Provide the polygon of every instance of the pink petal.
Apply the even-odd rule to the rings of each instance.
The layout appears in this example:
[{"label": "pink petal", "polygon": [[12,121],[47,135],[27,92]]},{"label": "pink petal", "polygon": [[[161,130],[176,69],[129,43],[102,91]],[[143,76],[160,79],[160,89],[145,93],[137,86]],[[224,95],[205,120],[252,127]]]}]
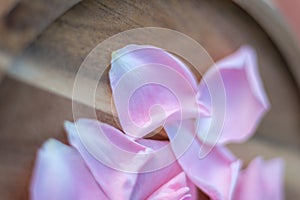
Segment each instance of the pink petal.
[{"label": "pink petal", "polygon": [[[156,170],[152,172],[140,173],[137,179],[133,194],[131,198],[134,199],[145,199],[150,196],[147,194],[152,194],[151,197],[162,197],[167,187],[171,183],[175,183],[180,185],[184,182],[184,188],[177,188],[181,191],[175,191],[171,194],[171,192],[169,199],[172,199],[171,195],[177,195],[180,196],[181,192],[185,193],[181,197],[191,197],[191,195],[196,195],[194,192],[195,187],[192,183],[188,182],[188,191],[190,191],[187,195],[185,192],[186,180],[182,181],[183,179],[182,173],[182,169],[176,161],[170,148],[170,152],[164,156],[161,152],[156,155],[156,163],[160,163],[164,162],[161,160],[169,159],[165,157],[172,158],[173,162],[169,165],[165,167]],[[137,142],[158,151],[164,147],[169,147],[169,141],[160,141],[148,139],[138,139]],[[152,168],[155,169],[155,166],[151,165],[151,163],[148,163]],[[154,158],[151,162],[155,162]],[[151,184],[149,184],[149,180],[151,180]],[[174,199],[180,199],[179,197]],[[161,192],[163,194],[158,194]],[[153,194],[155,191],[155,195]]]},{"label": "pink petal", "polygon": [[154,63],[165,65],[171,67],[179,73],[186,79],[190,82],[191,86],[195,89],[197,88],[197,84],[196,79],[191,71],[187,68],[185,64],[177,58],[171,54],[164,50],[153,46],[145,45],[129,45],[112,53],[112,68],[109,75],[111,84],[113,89],[117,84],[117,83],[121,78],[124,74],[133,69],[145,64]]},{"label": "pink petal", "polygon": [[[242,47],[239,51],[220,61],[205,74],[204,79],[199,86],[198,100],[212,109],[212,119],[199,119],[198,123],[198,134],[202,141],[214,144],[218,139],[218,143],[227,143],[231,141],[240,142],[244,141],[252,135],[261,119],[270,106],[262,84],[257,67],[256,55],[253,49],[249,47]],[[225,87],[221,87],[223,83]]]},{"label": "pink petal", "polygon": [[31,200],[64,200],[68,199],[77,200],[84,200],[88,199],[93,200],[104,199],[108,199],[99,187],[80,156],[76,150],[61,143],[53,139],[49,139],[39,151],[38,154],[34,170],[31,185]]},{"label": "pink petal", "polygon": [[[166,142],[150,140],[146,140],[135,142],[133,138],[122,133],[116,129],[108,125],[93,120],[81,119],[74,124],[70,122],[66,122],[65,126],[68,133],[70,143],[79,151],[98,183],[110,199],[144,199],[149,196],[167,182],[182,171],[178,164],[175,162],[164,168],[152,172],[144,173],[140,173],[138,172],[145,171],[156,163],[161,161],[155,158],[151,155],[149,157],[149,153],[154,151],[151,147],[155,148],[160,148],[166,145]],[[170,152],[170,158],[174,155]]]},{"label": "pink petal", "polygon": [[185,175],[184,172],[182,172],[176,176],[172,179],[170,180],[161,187],[156,191],[148,198],[146,199],[151,200],[158,200],[181,199],[189,197],[191,197],[191,195],[189,193],[189,188],[187,185],[187,180]]},{"label": "pink petal", "polygon": [[[113,200],[116,199],[129,199],[137,178],[137,174],[130,174],[124,173],[113,168],[115,163],[117,169],[128,165],[128,168],[136,169],[138,170],[144,163],[130,163],[130,156],[128,153],[128,157],[122,158],[118,150],[114,145],[118,145],[122,147],[126,150],[137,154],[142,151],[146,150],[145,148],[133,142],[124,139],[125,135],[113,128],[103,124],[90,120],[85,120],[81,119],[74,124],[70,122],[65,122],[65,127],[69,138],[69,142],[78,150],[100,186],[101,186],[108,197]],[[106,133],[112,134],[109,138],[106,138]],[[104,132],[98,131],[99,127],[103,128]]]},{"label": "pink petal", "polygon": [[[184,171],[192,182],[212,199],[215,200],[231,199],[232,195],[237,179],[238,172],[241,164],[240,161],[236,160],[232,154],[224,147],[214,147],[206,157],[199,159],[202,146],[198,139],[194,139],[195,131],[195,124],[190,120],[184,120],[181,125],[177,124],[170,124],[165,127],[167,133],[169,137],[175,154],[179,157],[178,161]],[[185,142],[191,142],[187,149],[185,149],[186,144],[183,143]],[[179,142],[175,141],[176,137],[180,137]],[[184,138],[189,138],[184,141]]]},{"label": "pink petal", "polygon": [[198,187],[197,189],[196,185],[192,184],[194,183],[190,181],[191,180],[187,178],[187,185],[189,189],[190,197],[186,199],[193,200],[201,200],[203,199],[199,197],[198,192]]},{"label": "pink petal", "polygon": [[155,47],[149,46],[129,45],[113,53],[111,69],[109,73],[110,80],[114,101],[121,125],[126,134],[136,137],[142,137],[153,131],[164,124],[166,120],[175,120],[186,117],[198,116],[200,112],[205,112],[203,107],[196,102],[196,80],[184,63],[169,53],[161,49]]},{"label": "pink petal", "polygon": [[234,199],[239,200],[264,200],[269,199],[276,200],[280,200],[284,199],[283,184],[283,178],[284,164],[281,159],[275,159],[268,161],[263,161],[262,158],[258,157],[251,162],[247,169],[242,171],[239,177],[237,186],[234,195]]}]

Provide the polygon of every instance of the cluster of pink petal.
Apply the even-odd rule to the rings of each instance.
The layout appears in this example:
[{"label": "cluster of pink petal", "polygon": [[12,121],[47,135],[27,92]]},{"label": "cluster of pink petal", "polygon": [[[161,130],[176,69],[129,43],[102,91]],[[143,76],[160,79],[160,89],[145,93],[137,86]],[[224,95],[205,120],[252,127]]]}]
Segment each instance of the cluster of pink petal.
[{"label": "cluster of pink petal", "polygon": [[[150,46],[129,45],[119,50],[113,54],[112,66],[109,75],[114,100],[123,132],[109,125],[90,119],[80,119],[73,123],[66,121],[65,126],[70,146],[53,139],[48,140],[39,151],[36,162],[31,185],[31,200],[91,200],[95,199],[126,200],[153,199],[157,200],[170,199],[199,199],[199,190],[213,200],[264,200],[268,199],[279,200],[284,198],[282,181],[283,175],[283,162],[279,159],[265,161],[259,157],[253,160],[246,169],[242,169],[242,162],[231,153],[225,146],[228,142],[243,142],[253,134],[260,120],[268,109],[269,104],[258,73],[255,54],[250,47],[243,47],[235,53],[223,59],[210,68],[198,85],[196,79],[186,66],[178,59],[164,50]],[[198,107],[199,113],[192,113],[178,123],[177,113],[181,111],[177,100],[164,88],[156,84],[148,84],[135,91],[130,98],[128,112],[122,113],[124,103],[117,89],[119,81],[127,73],[149,63],[159,64],[171,67],[187,81],[196,95],[188,96],[189,90],[183,87],[177,90],[187,97],[186,102],[191,102],[192,107]],[[226,96],[226,113],[222,129],[214,146],[205,158],[199,159],[199,151],[203,145],[210,145],[211,141],[204,136],[201,130],[207,129],[207,125],[213,116],[218,114],[217,109],[210,113],[211,117],[201,117],[203,113],[208,112],[212,104],[207,84],[214,85],[217,76],[221,77],[223,82]],[[153,157],[138,163],[122,158],[111,145],[136,155],[143,155],[161,148],[170,145],[170,157],[176,157],[177,146],[171,143],[178,130],[187,137],[196,136],[190,145],[176,161],[165,167],[151,172],[143,173],[150,163],[160,161]],[[169,141],[163,141],[140,138],[162,126],[169,137]],[[137,173],[122,171],[103,164],[103,160],[134,169]],[[149,116],[149,110],[152,106],[158,104],[163,108],[165,115],[161,116],[157,112],[151,114],[159,116]],[[91,154],[82,141],[82,137],[92,140],[97,147]],[[128,84],[134,84],[136,80],[132,75]],[[123,114],[129,115],[131,121],[124,117]],[[136,79],[141,79],[140,75],[136,75]],[[165,122],[166,118],[173,119]]]}]

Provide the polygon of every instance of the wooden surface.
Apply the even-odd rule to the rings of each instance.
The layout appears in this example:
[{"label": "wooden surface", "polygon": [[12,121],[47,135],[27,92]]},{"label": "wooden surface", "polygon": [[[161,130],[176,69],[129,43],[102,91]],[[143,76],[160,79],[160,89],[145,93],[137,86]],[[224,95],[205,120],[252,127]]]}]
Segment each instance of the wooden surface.
[{"label": "wooden surface", "polygon": [[2,51],[7,51],[13,54],[22,53],[22,50],[28,46],[44,29],[58,17],[67,10],[80,1],[81,0],[9,0],[7,1],[5,0],[0,2],[0,36],[0,47]]},{"label": "wooden surface", "polygon": [[[277,0],[254,0],[250,1],[240,0],[233,0],[238,4],[246,11],[251,14],[264,29],[278,47],[281,53],[284,57],[290,68],[292,75],[298,85],[298,88],[300,88],[300,70],[299,66],[300,60],[299,53],[300,55],[300,47],[296,35],[293,31],[292,27],[288,23],[288,18],[282,17],[284,16],[280,13],[280,9],[277,6]],[[296,7],[298,5],[294,3]]]},{"label": "wooden surface", "polygon": [[[244,145],[230,145],[232,149],[247,162],[257,155],[262,155],[268,158],[279,156],[283,156],[287,163],[286,182],[286,199],[300,199],[299,187],[300,183],[300,178],[297,174],[300,167],[300,132],[300,98],[298,89],[286,62],[270,38],[247,13],[230,1],[166,1],[162,2],[154,1],[99,1],[85,0],[75,6],[51,24],[25,51],[17,60],[13,59],[11,71],[15,71],[24,68],[38,70],[36,79],[22,78],[25,82],[42,87],[43,77],[54,77],[46,81],[64,80],[64,86],[61,93],[55,92],[62,95],[72,89],[74,77],[81,63],[90,50],[97,44],[112,35],[133,28],[149,26],[165,27],[177,30],[188,35],[202,44],[211,55],[213,59],[217,60],[231,53],[244,44],[250,44],[257,50],[261,73],[272,105],[272,109],[265,118],[259,127],[256,136]],[[28,199],[28,188],[36,151],[47,138],[54,137],[66,142],[62,128],[63,120],[72,120],[71,100],[65,98],[26,84],[7,76],[1,81],[0,88],[0,188],[1,199]],[[101,98],[103,109],[98,111],[97,115],[100,120],[111,124],[115,124],[112,116],[108,115],[104,108],[109,106],[110,98],[108,80],[104,77],[101,82],[101,89],[98,94]],[[91,108],[82,105],[81,117],[88,117],[87,111]],[[59,86],[54,89],[59,91]],[[6,44],[2,42],[0,46]]]},{"label": "wooden surface", "polygon": [[290,26],[293,32],[296,36],[299,44],[300,40],[300,27],[299,20],[300,16],[299,9],[300,5],[300,1],[290,0],[272,0],[274,3],[278,8],[283,15],[284,15],[287,22],[287,25]]}]

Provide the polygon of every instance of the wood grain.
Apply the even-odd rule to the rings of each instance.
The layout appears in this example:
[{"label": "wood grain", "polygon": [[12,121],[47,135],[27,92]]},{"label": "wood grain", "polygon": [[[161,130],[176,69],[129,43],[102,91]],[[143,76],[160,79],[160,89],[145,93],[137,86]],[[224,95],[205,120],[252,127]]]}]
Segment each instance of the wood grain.
[{"label": "wood grain", "polygon": [[13,7],[17,4],[19,0],[8,0],[4,1],[1,1],[0,4],[0,19],[6,16]]},{"label": "wood grain", "polygon": [[[52,137],[65,141],[62,126],[64,120],[72,120],[72,113],[71,100],[63,97],[70,97],[76,72],[83,60],[96,44],[117,33],[133,28],[149,26],[170,28],[184,33],[196,40],[209,52],[213,59],[217,60],[233,52],[242,45],[250,43],[257,51],[260,70],[272,107],[260,126],[254,139],[244,145],[230,147],[247,162],[256,155],[261,154],[267,157],[282,156],[286,158],[288,168],[286,179],[287,199],[300,199],[300,195],[296,187],[300,184],[300,178],[294,175],[299,165],[300,131],[300,98],[298,89],[292,75],[288,69],[288,65],[270,38],[256,22],[239,7],[230,1],[158,1],[103,1],[85,0],[75,6],[54,22],[34,41],[18,59],[14,60],[9,72],[19,79],[31,85],[24,84],[9,77],[5,78],[0,86],[0,160],[0,193],[6,199],[28,199],[28,190],[32,167],[37,149],[47,138]],[[116,126],[117,124],[112,116],[108,114],[110,106],[110,95],[107,74],[101,80],[97,100],[99,104],[98,119]],[[81,117],[89,117],[90,107],[82,105]],[[111,56],[107,56],[108,63]]]},{"label": "wood grain", "polygon": [[10,0],[0,4],[2,8],[0,11],[0,36],[0,48],[12,54],[16,54],[20,53],[52,22],[63,13],[81,0],[17,0]]}]

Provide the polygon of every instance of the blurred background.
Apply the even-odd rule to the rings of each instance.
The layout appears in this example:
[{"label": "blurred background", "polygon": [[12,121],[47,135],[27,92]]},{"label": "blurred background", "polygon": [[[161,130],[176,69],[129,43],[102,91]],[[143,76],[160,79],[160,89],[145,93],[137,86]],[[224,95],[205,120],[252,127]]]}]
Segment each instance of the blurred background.
[{"label": "blurred background", "polygon": [[[294,0],[219,0],[181,1],[169,0],[163,1],[69,0],[0,0],[0,195],[1,200],[29,199],[29,185],[36,152],[43,142],[51,137],[67,142],[62,125],[65,120],[73,121],[71,96],[75,75],[84,58],[98,43],[119,32],[138,27],[164,27],[179,31],[198,41],[208,52],[215,61],[237,50],[241,45],[249,44],[257,50],[259,67],[272,107],[258,128],[256,135],[243,145],[230,145],[231,149],[247,163],[258,154],[266,158],[283,157],[286,162],[285,188],[287,199],[300,199],[300,177],[299,173],[300,165],[300,45],[300,1]],[[97,101],[104,105],[110,105],[110,94],[107,77],[100,81],[104,90]],[[98,119],[111,124],[115,123],[112,116],[104,110],[99,109],[97,113]],[[88,117],[90,105],[78,103],[82,109],[82,117]]]}]

